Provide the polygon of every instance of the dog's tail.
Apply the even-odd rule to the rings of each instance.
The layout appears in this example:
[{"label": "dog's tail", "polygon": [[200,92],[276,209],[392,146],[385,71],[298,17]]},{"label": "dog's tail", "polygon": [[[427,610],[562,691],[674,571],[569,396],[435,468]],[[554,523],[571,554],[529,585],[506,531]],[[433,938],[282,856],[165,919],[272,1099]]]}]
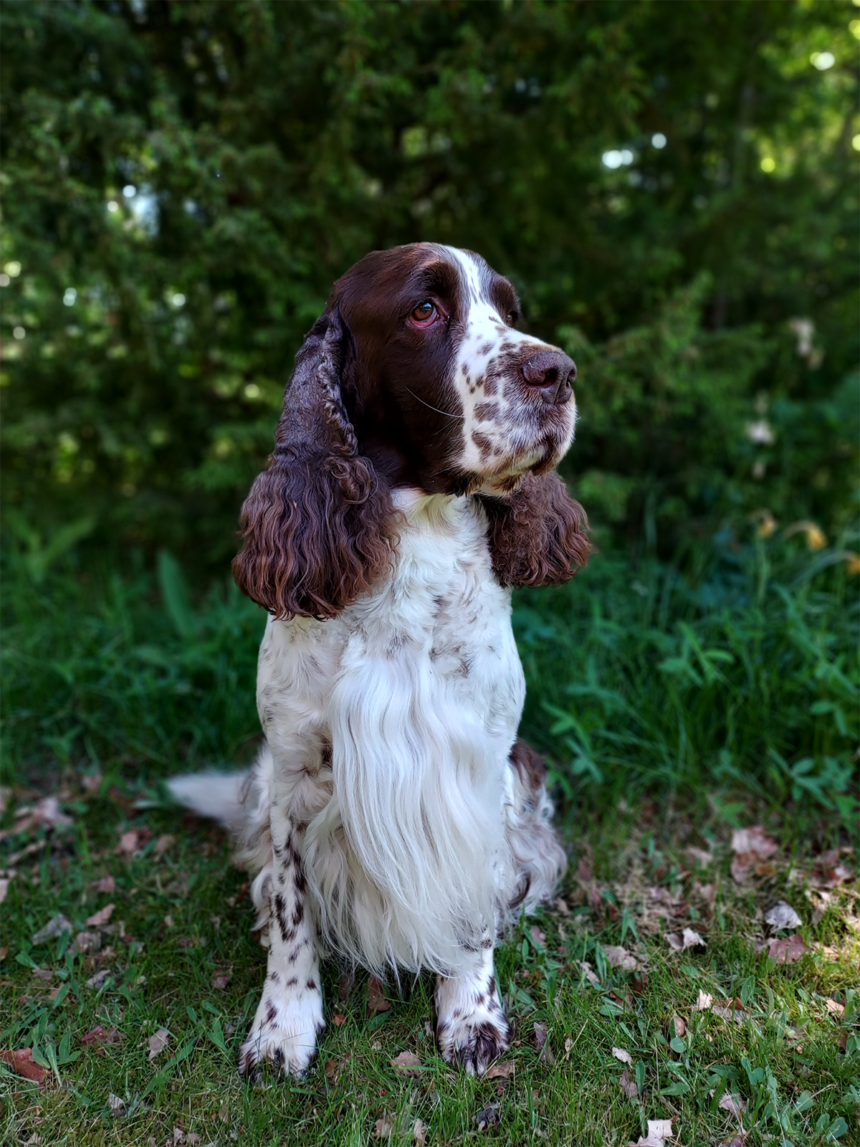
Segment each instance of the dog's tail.
[{"label": "dog's tail", "polygon": [[240,831],[245,820],[244,791],[248,778],[248,771],[225,773],[211,772],[183,775],[169,780],[166,785],[175,800],[200,816],[216,820],[236,834]]},{"label": "dog's tail", "polygon": [[168,789],[178,802],[199,815],[216,820],[231,831],[237,846],[233,861],[253,876],[251,895],[258,912],[256,928],[263,929],[262,943],[268,943],[265,933],[268,920],[268,895],[272,869],[272,851],[269,821],[273,759],[268,746],[263,746],[252,769],[241,772],[223,773],[211,772],[179,776],[168,781]]}]

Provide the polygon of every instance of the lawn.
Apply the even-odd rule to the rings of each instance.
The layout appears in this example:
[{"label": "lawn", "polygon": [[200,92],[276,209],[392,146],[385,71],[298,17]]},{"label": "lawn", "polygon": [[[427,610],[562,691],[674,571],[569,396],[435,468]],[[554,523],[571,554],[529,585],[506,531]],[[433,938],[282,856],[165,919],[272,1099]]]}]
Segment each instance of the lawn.
[{"label": "lawn", "polygon": [[156,576],[141,567],[98,567],[69,555],[52,570],[28,569],[26,554],[7,555],[4,640],[3,928],[0,969],[0,1136],[20,1144],[325,1144],[494,1142],[513,1144],[811,1144],[860,1142],[860,888],[857,883],[857,583],[848,538],[828,547],[810,530],[764,536],[751,526],[739,536],[719,535],[668,566],[599,553],[569,587],[517,596],[514,623],[530,686],[523,733],[547,754],[571,866],[555,904],[521,925],[498,954],[497,972],[515,1034],[511,1052],[481,1081],[463,1077],[438,1058],[430,1032],[431,986],[427,979],[380,987],[329,966],[324,975],[327,1023],[318,1058],[304,1080],[240,1079],[235,1061],[263,979],[263,954],[254,937],[245,875],[229,866],[229,843],[219,830],[169,808],[160,780],[181,770],[248,760],[258,735],[252,687],[262,613],[223,583],[202,594],[188,586],[171,555],[162,554]]}]

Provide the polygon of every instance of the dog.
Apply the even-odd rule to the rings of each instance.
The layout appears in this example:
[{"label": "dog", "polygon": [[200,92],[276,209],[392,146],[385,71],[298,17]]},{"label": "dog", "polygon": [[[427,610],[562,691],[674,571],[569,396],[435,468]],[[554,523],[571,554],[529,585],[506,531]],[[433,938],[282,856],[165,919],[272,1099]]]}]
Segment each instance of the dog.
[{"label": "dog", "polygon": [[242,509],[242,548],[232,567],[239,587],[270,613],[259,656],[257,702],[266,744],[248,775],[176,777],[169,787],[180,802],[229,826],[238,840],[238,861],[254,874],[252,894],[268,958],[261,1001],[239,1061],[244,1073],[267,1061],[295,1077],[307,1071],[324,1023],[319,960],[326,954],[378,974],[435,971],[436,1037],[443,1057],[478,1075],[509,1046],[510,1034],[494,972],[493,946],[510,922],[551,896],[567,862],[553,831],[543,760],[516,735],[526,690],[511,625],[511,587],[565,583],[588,558],[586,515],[553,470],[574,438],[576,365],[563,351],[516,330],[521,308],[513,286],[475,253],[428,242],[371,252],[340,278],[296,358],[268,467],[256,480]]}]

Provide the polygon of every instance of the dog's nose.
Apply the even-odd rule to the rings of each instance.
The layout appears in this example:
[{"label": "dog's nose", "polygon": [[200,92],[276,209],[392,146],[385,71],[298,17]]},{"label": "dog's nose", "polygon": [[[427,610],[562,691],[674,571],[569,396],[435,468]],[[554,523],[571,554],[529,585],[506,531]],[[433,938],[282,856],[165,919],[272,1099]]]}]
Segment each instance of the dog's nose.
[{"label": "dog's nose", "polygon": [[548,403],[561,404],[568,402],[572,393],[571,387],[576,378],[576,366],[572,359],[560,351],[544,351],[536,354],[523,363],[522,372],[526,383],[539,391],[542,398]]}]

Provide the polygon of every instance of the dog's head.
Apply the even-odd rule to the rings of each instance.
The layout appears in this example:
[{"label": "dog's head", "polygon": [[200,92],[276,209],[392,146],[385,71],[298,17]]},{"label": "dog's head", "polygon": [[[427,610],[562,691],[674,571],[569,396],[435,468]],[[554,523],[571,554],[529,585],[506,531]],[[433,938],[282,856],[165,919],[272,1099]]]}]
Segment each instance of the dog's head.
[{"label": "dog's head", "polygon": [[[289,384],[268,470],[258,477],[242,511],[243,548],[233,565],[239,587],[278,616],[332,617],[373,585],[389,566],[396,537],[396,516],[390,491],[407,486],[426,493],[487,495],[495,569],[507,584],[544,584],[571,576],[571,565],[585,560],[584,517],[551,472],[572,441],[576,412],[571,384],[577,375],[573,361],[562,351],[515,330],[520,305],[512,285],[473,253],[428,242],[370,253],[337,281],[324,311],[307,336]],[[547,519],[566,518],[550,538],[525,511],[526,502]],[[520,542],[514,539],[518,523],[526,530]]]}]

